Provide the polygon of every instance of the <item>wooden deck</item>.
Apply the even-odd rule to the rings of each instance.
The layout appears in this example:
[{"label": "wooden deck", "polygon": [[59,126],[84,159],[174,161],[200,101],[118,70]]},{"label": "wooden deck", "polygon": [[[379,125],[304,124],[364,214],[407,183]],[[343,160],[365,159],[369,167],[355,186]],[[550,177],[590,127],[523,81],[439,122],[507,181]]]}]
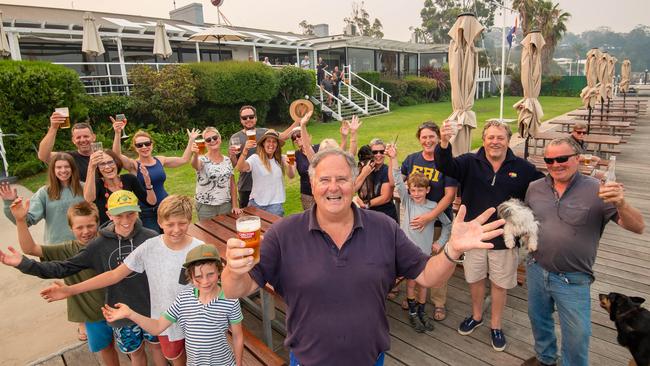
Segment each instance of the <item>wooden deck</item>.
[{"label": "wooden deck", "polygon": [[[527,313],[527,296],[525,287],[518,287],[508,292],[507,307],[503,316],[503,327],[508,343],[504,352],[495,352],[490,345],[489,326],[489,310],[484,317],[484,325],[468,336],[460,336],[456,329],[464,317],[471,313],[470,307],[471,299],[460,268],[449,282],[447,310],[447,319],[442,322],[436,322],[436,330],[423,334],[415,333],[408,324],[407,313],[400,308],[401,297],[388,302],[387,306],[392,344],[386,358],[386,365],[519,365],[526,359],[534,355],[533,340]],[[626,231],[611,223],[607,226],[603,236],[594,268],[596,280],[591,289],[592,309],[592,336],[590,346],[590,365],[614,366],[627,364],[631,357],[628,351],[616,343],[616,331],[607,314],[598,306],[598,294],[613,291],[646,298],[650,301],[650,248],[648,234],[638,235]],[[647,181],[650,174],[650,117],[646,114],[639,116],[637,129],[622,148],[622,153],[617,158],[617,179],[625,184],[627,200],[642,211],[647,223],[650,223],[650,186]],[[273,337],[277,352],[285,357],[287,353],[280,343],[281,337],[277,332]],[[254,329],[256,320],[251,315],[247,315],[246,326]],[[556,329],[559,338],[559,324]],[[429,304],[429,312],[433,309]]]}]

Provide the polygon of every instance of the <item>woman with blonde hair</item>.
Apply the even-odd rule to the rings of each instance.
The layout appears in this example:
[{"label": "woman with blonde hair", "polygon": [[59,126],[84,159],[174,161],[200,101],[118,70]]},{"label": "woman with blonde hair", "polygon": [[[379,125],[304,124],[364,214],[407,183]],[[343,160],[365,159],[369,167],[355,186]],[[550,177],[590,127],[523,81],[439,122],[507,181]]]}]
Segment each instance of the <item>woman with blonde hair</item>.
[{"label": "woman with blonde hair", "polygon": [[[72,156],[67,153],[60,152],[54,154],[48,166],[47,184],[39,189],[27,202],[29,209],[26,219],[28,226],[34,225],[44,219],[45,223],[44,244],[56,244],[75,239],[67,221],[67,213],[68,207],[84,200],[82,184],[79,179],[79,172]],[[10,210],[10,206],[18,198],[16,189],[11,189],[8,183],[3,183],[0,187],[0,194],[5,202],[4,211],[7,218],[15,223],[15,219]]]},{"label": "woman with blonde hair", "polygon": [[236,164],[236,169],[240,172],[251,172],[253,180],[249,206],[257,207],[264,210],[282,217],[284,214],[283,204],[286,198],[283,177],[285,173],[290,179],[294,177],[295,173],[294,163],[289,163],[285,156],[281,156],[281,147],[280,136],[275,130],[269,129],[264,134],[257,142],[250,140],[246,142],[245,149],[256,147],[256,153],[247,158],[242,154]]},{"label": "woman with blonde hair", "polygon": [[222,141],[219,131],[213,127],[206,127],[202,134],[208,152],[204,155],[200,155],[198,146],[195,143],[192,149],[193,154],[191,162],[192,167],[196,170],[197,180],[195,199],[196,208],[199,220],[207,219],[220,214],[226,214],[231,212],[238,215],[242,212],[238,205],[237,189],[234,179],[234,169],[230,159],[223,156],[220,149]]},{"label": "woman with blonde hair", "polygon": [[[195,129],[187,130],[188,138],[188,142],[182,156],[178,157],[171,157],[160,155],[153,156],[154,142],[150,134],[141,130],[136,132],[131,140],[131,146],[138,156],[134,159],[130,158],[121,153],[121,140],[122,130],[127,121],[117,121],[111,117],[113,124],[114,131],[113,150],[120,158],[124,169],[136,176],[141,185],[147,189],[153,190],[157,199],[157,202],[161,202],[168,194],[164,186],[166,179],[166,173],[164,168],[174,168],[179,167],[189,162],[192,154],[192,146],[200,131]],[[140,201],[140,206],[141,210],[140,217],[144,226],[160,233],[162,233],[157,221],[157,211],[158,205],[150,205],[145,202]],[[140,168],[142,166],[146,169],[151,180],[151,186],[145,185],[145,180]]]}]

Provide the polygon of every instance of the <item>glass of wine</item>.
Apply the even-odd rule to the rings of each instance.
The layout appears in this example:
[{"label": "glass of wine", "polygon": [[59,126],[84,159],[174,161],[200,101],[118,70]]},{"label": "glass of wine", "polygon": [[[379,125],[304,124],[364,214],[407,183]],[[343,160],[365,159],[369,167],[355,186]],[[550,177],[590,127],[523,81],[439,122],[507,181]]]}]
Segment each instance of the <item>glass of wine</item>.
[{"label": "glass of wine", "polygon": [[121,139],[126,139],[129,137],[125,132],[125,127],[127,123],[127,121],[124,114],[117,114],[115,119],[119,122],[123,122],[124,124],[122,131]]}]

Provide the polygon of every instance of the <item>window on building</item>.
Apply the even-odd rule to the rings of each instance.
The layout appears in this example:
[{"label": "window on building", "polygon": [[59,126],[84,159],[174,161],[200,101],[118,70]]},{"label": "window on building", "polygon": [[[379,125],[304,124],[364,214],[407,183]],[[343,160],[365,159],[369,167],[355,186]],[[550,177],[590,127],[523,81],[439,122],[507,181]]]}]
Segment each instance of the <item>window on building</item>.
[{"label": "window on building", "polygon": [[375,59],[374,50],[355,48],[348,48],[348,58],[353,72],[358,72],[375,71]]}]

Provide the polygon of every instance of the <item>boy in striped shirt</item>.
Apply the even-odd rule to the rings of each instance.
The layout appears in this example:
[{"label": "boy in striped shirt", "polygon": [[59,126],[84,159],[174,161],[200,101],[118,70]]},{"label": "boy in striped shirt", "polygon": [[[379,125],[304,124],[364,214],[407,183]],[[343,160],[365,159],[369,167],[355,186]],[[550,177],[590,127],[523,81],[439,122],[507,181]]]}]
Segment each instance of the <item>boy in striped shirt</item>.
[{"label": "boy in striped shirt", "polygon": [[[184,266],[188,279],[192,281],[194,288],[185,290],[178,294],[174,302],[160,318],[156,319],[149,318],[131,310],[127,305],[118,303],[115,308],[105,305],[103,309],[104,316],[111,322],[120,319],[128,319],[138,324],[149,333],[157,335],[176,322],[185,333],[185,348],[187,356],[187,365],[220,365],[241,366],[243,353],[243,335],[241,323],[243,319],[239,300],[225,299],[218,282],[222,267],[218,252],[214,246],[203,244],[189,251]],[[229,328],[232,334],[234,354],[227,341],[226,332]]]}]

